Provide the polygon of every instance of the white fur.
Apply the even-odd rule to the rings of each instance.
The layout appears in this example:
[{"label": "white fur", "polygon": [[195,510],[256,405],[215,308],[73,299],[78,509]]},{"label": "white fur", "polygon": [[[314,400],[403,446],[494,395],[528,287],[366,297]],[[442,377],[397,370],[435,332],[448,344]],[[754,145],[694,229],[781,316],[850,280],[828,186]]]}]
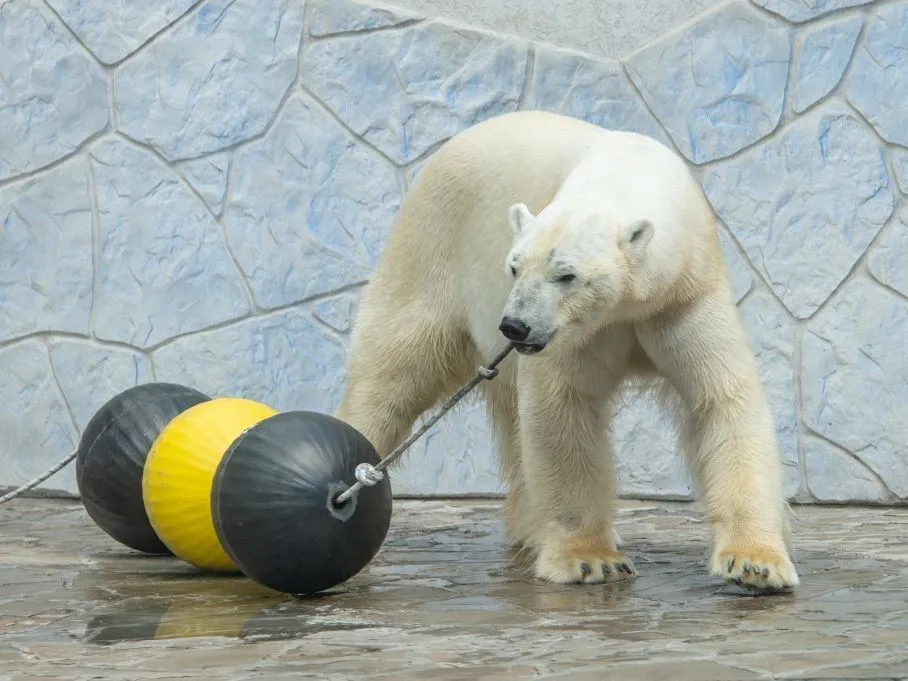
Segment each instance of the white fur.
[{"label": "white fur", "polygon": [[540,112],[521,112],[493,118],[456,136],[436,153],[407,197],[363,298],[353,334],[346,391],[337,415],[364,433],[384,457],[408,434],[417,417],[451,393],[507,343],[498,327],[504,317],[520,318],[530,329],[527,341],[545,347],[537,354],[510,354],[497,379],[482,384],[508,486],[507,527],[511,540],[534,555],[536,575],[555,582],[599,582],[634,575],[633,563],[616,547],[612,525],[616,478],[609,432],[614,397],[627,379],[660,378],[675,390],[683,433],[682,444],[715,533],[711,572],[760,591],[796,585],[799,579],[787,553],[788,528],[780,461],[773,425],[752,353],[733,303],[711,208],[683,161],[656,140],[632,133],[608,131],[572,118]]}]

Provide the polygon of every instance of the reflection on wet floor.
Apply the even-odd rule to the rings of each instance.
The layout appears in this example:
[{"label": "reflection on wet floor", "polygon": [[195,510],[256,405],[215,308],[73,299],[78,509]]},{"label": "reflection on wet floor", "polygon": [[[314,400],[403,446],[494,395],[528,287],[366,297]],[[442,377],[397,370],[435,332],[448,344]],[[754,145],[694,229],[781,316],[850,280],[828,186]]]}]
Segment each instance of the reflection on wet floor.
[{"label": "reflection on wet floor", "polygon": [[225,681],[295,678],[476,679],[620,679],[908,678],[908,509],[798,507],[796,558],[803,582],[797,593],[767,597],[746,595],[706,575],[709,534],[695,506],[679,503],[623,503],[618,529],[641,574],[632,582],[603,586],[557,586],[534,581],[506,545],[497,501],[397,502],[390,535],[373,563],[351,581],[316,597],[296,598],[274,593],[240,576],[208,576],[172,557],[142,557],[112,542],[93,525],[76,502],[29,499],[0,508],[0,681],[48,677],[61,680],[171,678],[201,675]]}]

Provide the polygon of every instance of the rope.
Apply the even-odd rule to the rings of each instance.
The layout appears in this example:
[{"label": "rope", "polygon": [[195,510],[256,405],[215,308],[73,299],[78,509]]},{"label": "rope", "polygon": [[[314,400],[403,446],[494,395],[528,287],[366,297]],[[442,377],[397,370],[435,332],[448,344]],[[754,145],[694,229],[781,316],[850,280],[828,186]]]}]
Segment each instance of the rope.
[{"label": "rope", "polygon": [[427,431],[450,410],[479,383],[484,380],[493,380],[498,374],[498,366],[513,348],[514,344],[509,344],[486,366],[479,366],[476,375],[449,398],[435,414],[377,465],[373,466],[367,463],[360,463],[355,470],[356,483],[335,497],[334,504],[339,505],[347,501],[356,494],[365,486],[373,486],[382,480],[384,476],[382,472],[402,455]]},{"label": "rope", "polygon": [[75,459],[78,451],[74,451],[47,471],[43,473],[39,476],[6,494],[0,497],[0,505],[1,505],[15,498],[25,492],[35,487],[45,480],[55,474]]}]

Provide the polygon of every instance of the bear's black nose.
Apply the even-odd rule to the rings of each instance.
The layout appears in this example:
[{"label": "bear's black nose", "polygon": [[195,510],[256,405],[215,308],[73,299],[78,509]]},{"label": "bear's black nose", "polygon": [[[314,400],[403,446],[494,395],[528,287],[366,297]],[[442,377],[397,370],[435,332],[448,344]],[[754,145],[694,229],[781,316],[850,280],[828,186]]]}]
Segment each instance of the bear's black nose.
[{"label": "bear's black nose", "polygon": [[510,317],[504,317],[499,325],[499,329],[507,339],[516,342],[522,342],[527,338],[530,332],[530,327],[526,325],[523,321]]}]

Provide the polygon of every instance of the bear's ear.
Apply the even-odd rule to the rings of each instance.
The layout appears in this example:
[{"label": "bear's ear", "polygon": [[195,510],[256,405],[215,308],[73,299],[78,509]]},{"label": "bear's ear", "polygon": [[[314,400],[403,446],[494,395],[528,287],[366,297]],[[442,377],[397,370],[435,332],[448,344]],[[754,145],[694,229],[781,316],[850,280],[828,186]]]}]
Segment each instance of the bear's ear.
[{"label": "bear's ear", "polygon": [[524,203],[514,203],[509,210],[509,221],[513,235],[516,237],[524,230],[527,225],[534,217],[527,207]]},{"label": "bear's ear", "polygon": [[632,249],[639,252],[645,248],[653,236],[654,228],[653,223],[643,217],[631,223],[626,226],[622,235],[622,247],[626,249]]}]

